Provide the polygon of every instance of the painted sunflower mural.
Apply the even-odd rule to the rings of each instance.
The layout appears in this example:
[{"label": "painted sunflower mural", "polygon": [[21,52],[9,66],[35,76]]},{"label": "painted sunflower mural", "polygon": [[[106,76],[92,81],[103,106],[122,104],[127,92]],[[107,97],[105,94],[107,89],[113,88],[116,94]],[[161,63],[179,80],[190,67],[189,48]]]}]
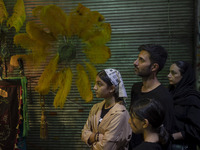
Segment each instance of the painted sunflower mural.
[{"label": "painted sunflower mural", "polygon": [[[87,102],[92,101],[93,97],[91,89],[91,83],[95,80],[97,72],[95,66],[96,65],[104,63],[111,57],[110,49],[105,45],[111,38],[111,27],[109,23],[105,23],[105,19],[98,11],[92,11],[81,4],[78,4],[78,6],[67,14],[59,7],[55,5],[39,6],[33,9],[33,15],[39,19],[42,23],[38,23],[33,21],[27,22],[26,27],[26,33],[20,33],[14,37],[14,43],[21,46],[22,48],[30,50],[31,52],[25,55],[13,55],[10,62],[13,66],[18,58],[22,58],[28,64],[34,64],[35,66],[39,65],[46,60],[51,48],[56,44],[59,45],[56,52],[45,68],[39,79],[38,84],[35,88],[37,92],[42,95],[48,94],[50,90],[57,92],[54,101],[54,106],[63,108],[65,102],[70,91],[72,83],[72,80],[75,76],[75,83],[81,97]],[[73,61],[78,55],[83,55],[87,58],[84,62]],[[75,74],[70,66],[71,63],[75,63],[76,67]],[[81,51],[77,51],[78,44],[81,45]],[[65,64],[65,67],[58,69],[60,64]]]},{"label": "painted sunflower mural", "polygon": [[[14,35],[14,34],[18,33],[23,25],[26,19],[26,16],[24,2],[23,0],[17,0],[12,11],[9,14],[8,12],[5,5],[3,0],[0,0],[0,65],[4,63],[5,78],[6,76],[7,78],[7,66],[6,59],[10,57],[10,50],[14,49],[13,48],[13,41],[8,39],[8,34],[12,39]],[[0,66],[0,72],[2,72],[2,68]],[[12,37],[10,36],[13,35]],[[15,30],[12,30],[13,29]]]}]

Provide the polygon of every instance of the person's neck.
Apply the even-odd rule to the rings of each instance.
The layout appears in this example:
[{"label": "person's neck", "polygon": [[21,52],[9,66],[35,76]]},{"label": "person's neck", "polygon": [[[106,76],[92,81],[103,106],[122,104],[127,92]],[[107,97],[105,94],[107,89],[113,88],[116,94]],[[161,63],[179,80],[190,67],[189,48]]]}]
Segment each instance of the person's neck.
[{"label": "person's neck", "polygon": [[142,92],[147,92],[151,91],[156,88],[161,84],[158,80],[157,77],[149,77],[147,78],[143,78],[142,81],[143,81]]},{"label": "person's neck", "polygon": [[144,141],[147,142],[155,143],[159,141],[159,137],[158,133],[148,132],[150,131],[145,131],[144,134]]},{"label": "person's neck", "polygon": [[115,98],[113,97],[109,97],[111,98],[106,98],[105,101],[105,109],[111,108],[111,107],[115,105]]}]

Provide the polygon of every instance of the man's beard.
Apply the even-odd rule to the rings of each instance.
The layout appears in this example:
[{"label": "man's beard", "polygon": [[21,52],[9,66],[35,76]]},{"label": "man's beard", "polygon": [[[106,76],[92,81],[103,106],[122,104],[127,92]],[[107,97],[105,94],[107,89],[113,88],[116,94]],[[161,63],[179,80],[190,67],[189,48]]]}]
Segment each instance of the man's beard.
[{"label": "man's beard", "polygon": [[137,70],[136,74],[141,77],[149,77],[151,74],[151,64],[150,66],[146,68],[141,71],[137,68]]}]

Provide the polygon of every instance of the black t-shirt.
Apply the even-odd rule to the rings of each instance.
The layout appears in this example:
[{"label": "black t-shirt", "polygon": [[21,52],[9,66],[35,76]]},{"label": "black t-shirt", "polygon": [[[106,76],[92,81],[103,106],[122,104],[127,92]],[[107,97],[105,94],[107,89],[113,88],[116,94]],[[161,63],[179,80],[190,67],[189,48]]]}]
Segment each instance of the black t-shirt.
[{"label": "black t-shirt", "polygon": [[157,143],[143,142],[135,148],[131,150],[162,150],[162,149],[161,145]]},{"label": "black t-shirt", "polygon": [[113,106],[107,109],[105,109],[105,105],[104,103],[101,114],[98,125],[100,124],[103,118],[109,111]]},{"label": "black t-shirt", "polygon": [[172,97],[167,88],[166,88],[162,85],[160,85],[156,88],[149,92],[142,93],[141,90],[143,84],[140,82],[138,83],[137,83],[132,86],[131,97],[131,104],[135,101],[136,101],[141,98],[154,98],[160,102],[165,110],[166,113],[164,121],[164,125],[168,132],[172,133],[174,129],[174,125],[175,118],[173,110],[173,101]]},{"label": "black t-shirt", "polygon": [[[165,110],[166,114],[164,120],[164,126],[169,133],[173,133],[175,126],[175,117],[173,109],[173,101],[172,97],[168,91],[169,90],[162,85],[160,85],[156,88],[149,92],[142,93],[141,90],[143,84],[140,81],[139,83],[135,83],[132,87],[131,96],[131,103],[132,105],[134,101],[136,101],[141,98],[153,98],[159,101]],[[130,142],[130,149],[137,146],[138,145],[143,141],[142,135],[141,134],[137,134],[137,135],[133,133],[132,138]]]}]

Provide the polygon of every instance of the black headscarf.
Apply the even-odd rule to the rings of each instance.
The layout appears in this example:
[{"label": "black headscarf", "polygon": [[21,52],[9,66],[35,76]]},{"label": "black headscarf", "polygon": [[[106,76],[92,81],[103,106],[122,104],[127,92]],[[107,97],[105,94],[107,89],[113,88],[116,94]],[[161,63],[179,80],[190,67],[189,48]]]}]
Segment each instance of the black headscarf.
[{"label": "black headscarf", "polygon": [[[182,78],[176,86],[172,85],[169,86],[169,91],[172,95],[174,100],[174,104],[180,104],[191,105],[195,105],[199,107],[200,109],[200,91],[199,93],[196,89],[195,91],[195,83],[196,79],[195,78],[195,74],[193,69],[191,65],[185,62],[186,64],[186,69],[184,73],[182,74]],[[186,97],[190,96],[192,95],[197,96],[199,99],[199,101],[186,101]]]},{"label": "black headscarf", "polygon": [[[169,90],[173,97],[174,106],[183,106],[182,110],[186,109],[190,111],[185,114],[177,115],[177,120],[176,124],[179,131],[180,128],[182,134],[184,135],[184,139],[189,143],[192,145],[200,143],[200,122],[199,118],[200,110],[200,93],[196,90],[195,89],[195,75],[194,71],[191,66],[188,63],[184,73],[182,73],[182,78],[176,86],[172,85],[169,86]],[[177,107],[180,108],[176,111],[179,111],[181,107]],[[184,131],[181,130],[184,129]]]}]

